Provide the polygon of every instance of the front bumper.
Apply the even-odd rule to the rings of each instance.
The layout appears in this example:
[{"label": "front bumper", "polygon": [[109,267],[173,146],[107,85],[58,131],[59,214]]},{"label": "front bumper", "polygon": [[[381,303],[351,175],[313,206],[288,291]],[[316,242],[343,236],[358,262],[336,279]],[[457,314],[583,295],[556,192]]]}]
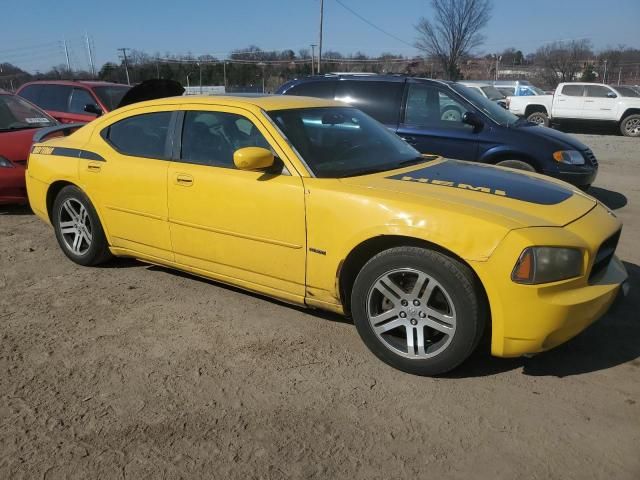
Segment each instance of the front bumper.
[{"label": "front bumper", "polygon": [[566,182],[578,187],[587,187],[594,183],[598,172],[597,168],[586,166],[588,167],[581,167],[574,170],[566,170],[548,171],[544,173],[548,175]]},{"label": "front bumper", "polygon": [[[575,336],[601,317],[609,308],[627,280],[627,273],[621,262],[614,256],[603,271],[597,275],[597,281],[588,279],[599,246],[621,228],[620,222],[608,213],[604,207],[598,206],[585,216],[564,227],[537,227],[511,231],[487,262],[476,262],[472,265],[486,289],[491,310],[492,326],[491,352],[494,356],[511,357],[542,352],[561,344]],[[510,275],[516,260],[524,248],[532,245],[565,245],[581,248],[584,252],[584,275],[576,278],[540,285],[524,285],[511,282]]]},{"label": "front bumper", "polygon": [[0,168],[0,204],[22,204],[27,202],[27,193],[25,183],[25,168],[21,165],[15,165],[15,168]]}]

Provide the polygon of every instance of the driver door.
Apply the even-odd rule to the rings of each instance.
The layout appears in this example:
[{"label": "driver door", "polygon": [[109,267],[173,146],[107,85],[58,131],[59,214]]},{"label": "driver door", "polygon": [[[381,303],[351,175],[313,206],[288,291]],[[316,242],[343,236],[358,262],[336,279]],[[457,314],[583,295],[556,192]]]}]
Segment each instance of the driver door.
[{"label": "driver door", "polygon": [[478,139],[471,126],[462,123],[462,115],[467,111],[467,107],[443,89],[427,83],[407,83],[407,90],[404,116],[396,133],[422,153],[429,154],[435,154],[450,158],[472,161],[476,160],[478,148]]},{"label": "driver door", "polygon": [[[304,298],[306,249],[305,204],[302,178],[288,165],[284,154],[275,142],[267,140],[269,133],[254,115],[242,109],[230,107],[199,105],[185,111],[181,120],[181,144],[168,168],[168,214],[171,238],[176,262],[253,290],[264,291],[277,297],[299,301]],[[233,160],[233,151],[248,146],[271,148],[277,158],[275,168],[269,171],[245,171],[236,169]]]}]

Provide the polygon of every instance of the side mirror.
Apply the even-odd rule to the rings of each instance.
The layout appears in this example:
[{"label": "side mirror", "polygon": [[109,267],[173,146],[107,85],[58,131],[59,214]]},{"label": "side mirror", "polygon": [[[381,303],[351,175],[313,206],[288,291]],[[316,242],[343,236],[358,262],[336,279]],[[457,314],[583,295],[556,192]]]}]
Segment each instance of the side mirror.
[{"label": "side mirror", "polygon": [[96,116],[101,116],[102,114],[103,113],[101,109],[94,104],[86,104],[84,107],[84,111],[88,113],[98,115]]},{"label": "side mirror", "polygon": [[241,148],[235,151],[233,155],[233,160],[236,167],[241,170],[247,170],[251,171],[262,170],[269,168],[274,165],[274,155],[270,150],[259,147],[244,147],[246,148]]},{"label": "side mirror", "polygon": [[617,96],[613,91],[612,93],[611,91],[607,93],[607,97],[610,98],[617,98]]},{"label": "side mirror", "polygon": [[475,113],[471,111],[468,111],[463,114],[462,118],[462,122],[469,125],[473,127],[473,132],[477,132],[483,129],[484,123],[480,117]]}]

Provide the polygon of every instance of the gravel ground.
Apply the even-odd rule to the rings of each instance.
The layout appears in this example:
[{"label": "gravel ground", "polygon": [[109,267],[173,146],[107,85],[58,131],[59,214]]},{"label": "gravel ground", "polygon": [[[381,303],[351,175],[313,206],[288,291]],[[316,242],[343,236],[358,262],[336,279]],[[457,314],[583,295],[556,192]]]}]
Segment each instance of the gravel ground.
[{"label": "gravel ground", "polygon": [[352,324],[338,317],[299,309],[212,282],[132,261],[118,261],[105,268],[82,268],[69,262],[58,249],[52,230],[22,208],[1,208],[0,212],[0,478],[370,478],[430,477],[511,479],[518,478],[640,479],[640,256],[636,243],[640,233],[640,141],[616,136],[581,135],[600,158],[601,168],[593,193],[616,211],[626,224],[618,251],[631,275],[631,294],[603,319],[566,345],[530,359],[494,359],[481,352],[447,378],[417,378],[388,368],[366,351]]}]

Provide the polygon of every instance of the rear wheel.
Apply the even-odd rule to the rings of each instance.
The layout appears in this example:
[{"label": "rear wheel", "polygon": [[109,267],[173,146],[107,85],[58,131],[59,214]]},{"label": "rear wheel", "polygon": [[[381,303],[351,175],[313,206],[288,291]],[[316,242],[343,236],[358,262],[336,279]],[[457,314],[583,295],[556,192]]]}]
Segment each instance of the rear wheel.
[{"label": "rear wheel", "polygon": [[485,325],[485,316],[481,297],[478,293],[474,276],[468,267],[441,253],[417,247],[397,247],[383,252],[370,259],[357,276],[352,293],[351,306],[354,322],[361,337],[370,350],[385,363],[406,372],[419,375],[437,375],[451,370],[464,361],[477,346]]},{"label": "rear wheel", "polygon": [[105,235],[96,212],[88,197],[78,188],[74,186],[66,186],[59,192],[53,204],[52,221],[58,243],[66,256],[76,263],[85,266],[97,265],[110,259],[111,255]]},{"label": "rear wheel", "polygon": [[621,132],[624,136],[635,137],[640,137],[640,115],[638,114],[626,116],[621,122],[620,127]]},{"label": "rear wheel", "polygon": [[527,118],[528,121],[542,126],[549,126],[549,119],[546,113],[538,111],[539,112],[534,112],[530,114]]},{"label": "rear wheel", "polygon": [[496,163],[497,166],[506,167],[514,169],[523,170],[531,172],[535,172],[536,170],[531,164],[521,160],[504,160]]}]

